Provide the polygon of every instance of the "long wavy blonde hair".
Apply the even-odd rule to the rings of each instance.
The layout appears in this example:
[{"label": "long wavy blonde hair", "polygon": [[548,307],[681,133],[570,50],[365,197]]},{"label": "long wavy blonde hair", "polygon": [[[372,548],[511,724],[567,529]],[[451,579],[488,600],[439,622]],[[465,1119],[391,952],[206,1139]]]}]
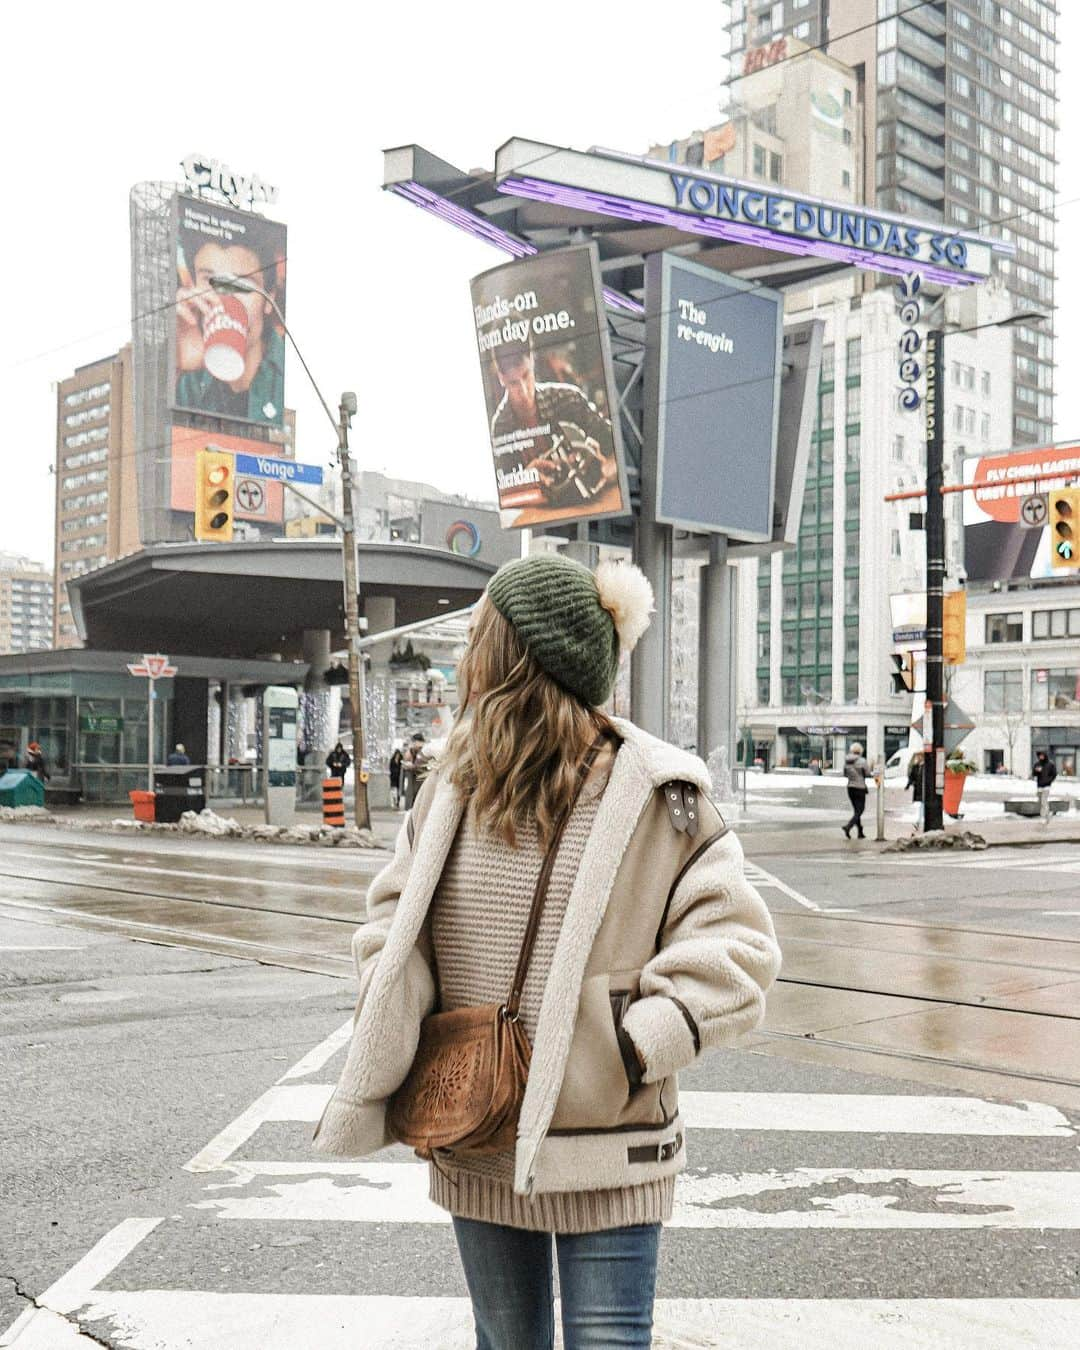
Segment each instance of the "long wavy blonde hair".
[{"label": "long wavy blonde hair", "polygon": [[609,718],[598,708],[588,707],[554,681],[527,651],[512,626],[485,596],[474,614],[468,645],[457,672],[461,701],[457,720],[441,759],[451,782],[466,796],[475,821],[514,847],[520,830],[530,822],[535,823],[543,849],[550,843],[558,823],[573,801],[581,762],[599,733],[612,730]]}]

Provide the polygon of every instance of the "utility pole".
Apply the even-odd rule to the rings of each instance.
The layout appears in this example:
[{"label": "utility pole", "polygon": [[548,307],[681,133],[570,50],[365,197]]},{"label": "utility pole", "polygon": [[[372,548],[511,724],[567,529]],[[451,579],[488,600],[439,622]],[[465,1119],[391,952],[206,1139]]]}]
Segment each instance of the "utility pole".
[{"label": "utility pole", "polygon": [[348,662],[348,680],[351,714],[354,779],[354,812],[356,827],[363,829],[371,829],[366,782],[362,780],[365,757],[363,719],[363,680],[358,607],[358,592],[352,472],[348,440],[351,418],[357,411],[356,393],[347,392],[342,394],[339,406],[338,435],[338,454],[342,480],[343,520],[342,524],[345,627]]},{"label": "utility pole", "polygon": [[944,395],[945,383],[943,361],[944,331],[932,328],[927,335],[926,360],[926,444],[927,452],[925,538],[926,560],[926,700],[931,716],[931,734],[929,742],[925,742],[923,806],[925,832],[941,830],[943,826],[942,799],[938,789],[938,760],[944,756],[944,722],[943,603],[945,568],[945,526],[943,488],[944,450]]}]

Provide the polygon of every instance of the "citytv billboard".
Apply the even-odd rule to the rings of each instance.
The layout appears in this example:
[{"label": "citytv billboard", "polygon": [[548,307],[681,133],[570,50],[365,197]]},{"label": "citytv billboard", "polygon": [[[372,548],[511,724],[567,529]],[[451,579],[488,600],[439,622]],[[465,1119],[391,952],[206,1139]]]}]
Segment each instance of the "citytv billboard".
[{"label": "citytv billboard", "polygon": [[471,281],[472,304],[501,518],[504,527],[544,527],[564,522],[630,514],[630,507],[596,246],[586,244],[530,257],[486,271]]},{"label": "citytv billboard", "polygon": [[206,199],[177,194],[174,218],[176,283],[175,332],[170,362],[170,405],[172,409],[265,426],[282,427],[284,412],[285,336],[272,304],[255,292],[232,295],[218,294],[209,283],[215,274],[230,274],[249,280],[267,293],[285,315],[286,225]]},{"label": "citytv billboard", "polygon": [[782,367],[783,299],[780,293],[666,253],[661,260],[660,311],[653,319],[659,325],[657,419],[658,475],[656,519],[672,525],[758,543],[772,540],[777,441]]}]

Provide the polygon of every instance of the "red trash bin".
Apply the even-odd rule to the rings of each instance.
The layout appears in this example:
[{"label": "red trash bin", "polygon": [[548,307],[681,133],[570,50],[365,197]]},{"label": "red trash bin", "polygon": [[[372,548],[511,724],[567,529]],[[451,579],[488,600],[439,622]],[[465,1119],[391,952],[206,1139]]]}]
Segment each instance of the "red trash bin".
[{"label": "red trash bin", "polygon": [[131,790],[129,794],[133,807],[135,819],[151,823],[155,822],[155,793],[147,790]]}]

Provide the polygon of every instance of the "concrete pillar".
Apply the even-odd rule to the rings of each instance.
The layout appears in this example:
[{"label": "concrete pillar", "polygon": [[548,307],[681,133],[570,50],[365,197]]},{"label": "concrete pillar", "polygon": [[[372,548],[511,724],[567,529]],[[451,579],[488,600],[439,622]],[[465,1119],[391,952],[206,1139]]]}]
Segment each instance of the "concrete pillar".
[{"label": "concrete pillar", "polygon": [[310,667],[304,686],[305,693],[325,689],[323,675],[330,665],[331,637],[330,629],[304,629],[302,635],[302,658]]},{"label": "concrete pillar", "polygon": [[[390,804],[388,765],[390,750],[387,740],[394,713],[391,699],[381,697],[382,692],[389,690],[389,661],[393,644],[388,642],[370,649],[370,671],[363,684],[366,692],[365,705],[366,749],[371,771],[368,787],[368,798],[371,808],[387,808]],[[368,637],[397,626],[396,603],[393,597],[364,596],[363,612],[368,622]]]},{"label": "concrete pillar", "polygon": [[670,692],[670,652],[672,560],[672,528],[656,522],[658,486],[657,473],[657,430],[660,411],[659,394],[659,355],[661,316],[661,254],[647,257],[645,271],[646,339],[643,433],[640,468],[640,512],[635,525],[634,560],[649,579],[655,593],[656,613],[631,658],[631,718],[646,731],[665,739],[669,736]]},{"label": "concrete pillar", "polygon": [[736,743],[736,686],[734,621],[735,609],[735,569],[727,565],[727,537],[714,535],[710,538],[709,561],[702,567],[700,577],[698,710],[698,752],[704,759],[721,745],[726,747],[729,768],[734,762]]}]

